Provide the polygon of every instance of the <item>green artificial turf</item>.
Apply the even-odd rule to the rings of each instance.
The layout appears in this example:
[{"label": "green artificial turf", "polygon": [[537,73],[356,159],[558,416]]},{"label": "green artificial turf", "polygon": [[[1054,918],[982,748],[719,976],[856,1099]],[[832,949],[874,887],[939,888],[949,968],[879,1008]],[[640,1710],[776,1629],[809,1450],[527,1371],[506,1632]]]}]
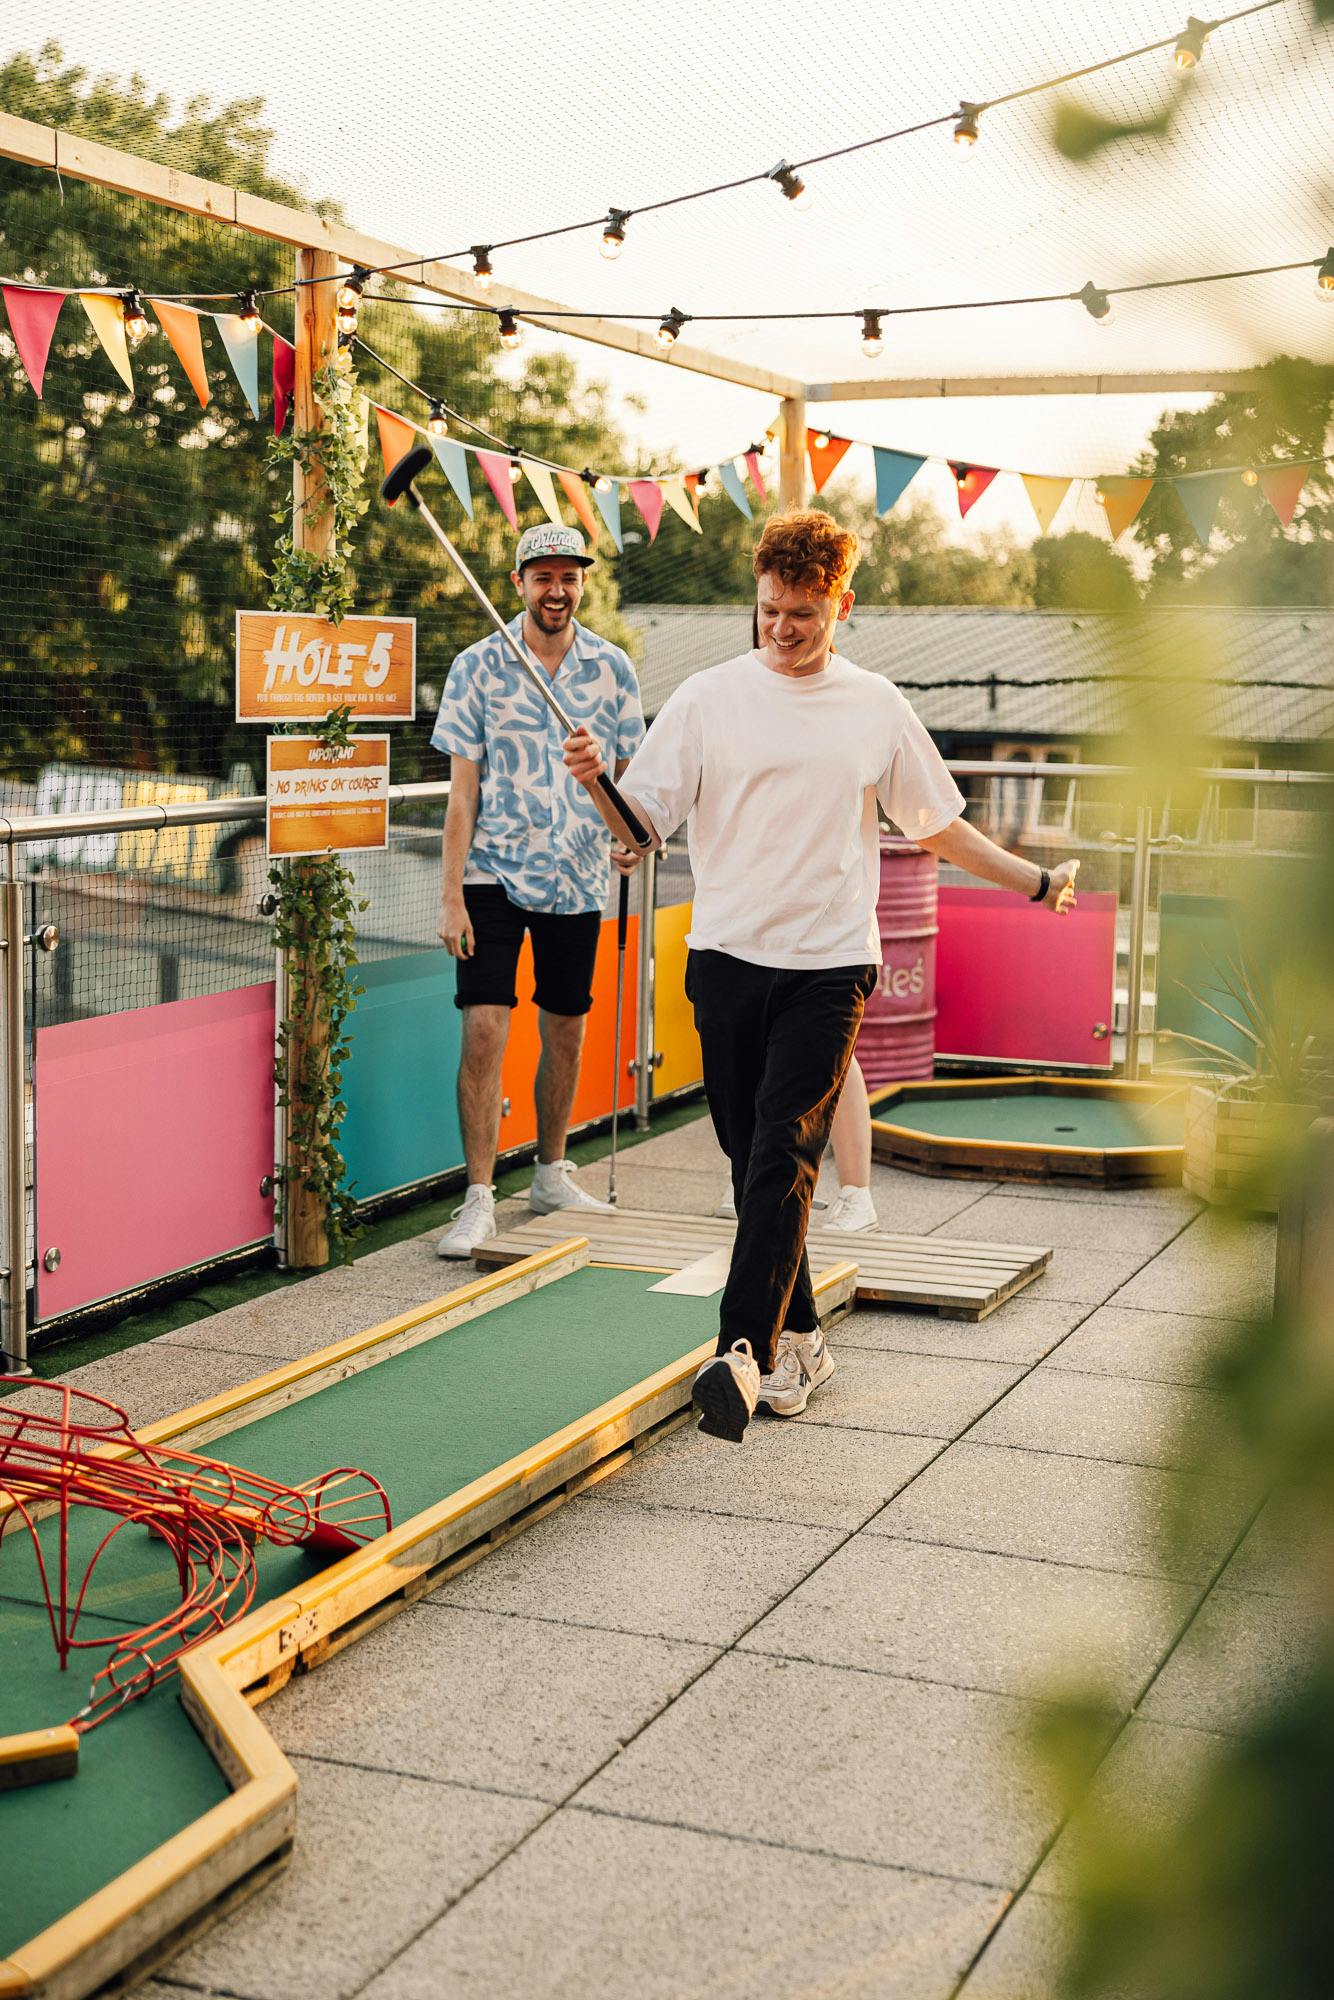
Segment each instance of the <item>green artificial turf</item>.
[{"label": "green artificial turf", "polygon": [[912,1097],[873,1104],[873,1117],[895,1126],[936,1136],[998,1143],[1017,1142],[1100,1150],[1181,1143],[1183,1113],[1180,1103],[1157,1106],[1076,1094],[1066,1097],[1046,1093],[988,1095],[978,1092],[956,1097]]}]

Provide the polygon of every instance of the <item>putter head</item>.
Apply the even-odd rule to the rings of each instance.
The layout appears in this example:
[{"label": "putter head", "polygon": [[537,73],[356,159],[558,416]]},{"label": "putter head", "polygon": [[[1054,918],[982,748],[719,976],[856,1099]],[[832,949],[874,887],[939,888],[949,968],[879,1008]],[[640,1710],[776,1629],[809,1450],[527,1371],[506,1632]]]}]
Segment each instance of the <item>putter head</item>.
[{"label": "putter head", "polygon": [[422,445],[406,453],[395,465],[382,483],[382,496],[389,505],[393,505],[408,490],[412,483],[433,461],[434,455],[430,447]]}]

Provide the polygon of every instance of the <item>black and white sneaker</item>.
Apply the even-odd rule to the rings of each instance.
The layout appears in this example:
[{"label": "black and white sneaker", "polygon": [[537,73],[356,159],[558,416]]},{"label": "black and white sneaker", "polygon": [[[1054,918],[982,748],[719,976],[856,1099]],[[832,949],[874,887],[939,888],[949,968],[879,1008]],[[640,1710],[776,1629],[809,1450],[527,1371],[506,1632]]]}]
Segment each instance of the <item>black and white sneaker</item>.
[{"label": "black and white sneaker", "polygon": [[835,1364],[822,1330],[807,1333],[796,1333],[786,1330],[781,1333],[773,1372],[761,1379],[757,1398],[776,1416],[793,1416],[805,1410],[811,1392],[833,1376]]},{"label": "black and white sneaker", "polygon": [[742,1340],[725,1352],[710,1358],[698,1371],[692,1388],[692,1400],[700,1414],[699,1431],[736,1443],[741,1442],[759,1395],[761,1376],[749,1342]]}]

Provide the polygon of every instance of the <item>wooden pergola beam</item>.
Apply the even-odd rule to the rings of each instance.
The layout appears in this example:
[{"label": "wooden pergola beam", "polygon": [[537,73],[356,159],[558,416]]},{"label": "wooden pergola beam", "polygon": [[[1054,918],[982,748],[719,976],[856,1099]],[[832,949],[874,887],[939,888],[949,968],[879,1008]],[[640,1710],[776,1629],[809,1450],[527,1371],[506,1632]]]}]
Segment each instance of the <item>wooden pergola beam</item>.
[{"label": "wooden pergola beam", "polygon": [[376,239],[345,225],[195,177],[78,136],[0,112],[0,155],[241,229],[299,249],[324,250],[349,265],[406,267],[394,274],[406,283],[470,305],[509,305],[535,326],[779,398],[802,394],[802,383],[794,377],[696,348],[679,340],[667,351],[658,346],[653,333],[604,318],[567,322],[559,319],[560,303],[498,282],[489,294],[482,291],[472,274],[440,261],[420,259],[410,250]]},{"label": "wooden pergola beam", "polygon": [[964,398],[1191,393],[1216,394],[1259,387],[1262,377],[1257,370],[1223,371],[1168,371],[1057,375],[925,377],[864,379],[806,384],[805,395],[810,402]]}]

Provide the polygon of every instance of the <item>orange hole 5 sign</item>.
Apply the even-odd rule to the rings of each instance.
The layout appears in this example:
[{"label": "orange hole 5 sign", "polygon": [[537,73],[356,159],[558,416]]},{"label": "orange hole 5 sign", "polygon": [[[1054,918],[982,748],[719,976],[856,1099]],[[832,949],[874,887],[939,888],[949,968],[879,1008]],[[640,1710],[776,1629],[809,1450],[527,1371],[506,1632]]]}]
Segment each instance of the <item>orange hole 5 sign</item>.
[{"label": "orange hole 5 sign", "polygon": [[267,852],[271,858],[287,858],[358,849],[386,849],[388,842],[389,737],[385,735],[358,736],[345,746],[331,746],[311,736],[270,737],[267,744]]},{"label": "orange hole 5 sign", "polygon": [[374,721],[411,720],[415,712],[415,619],[402,617],[347,617],[337,626],[315,615],[266,611],[236,612],[236,720],[267,723],[323,720],[336,709],[347,707],[355,719]]}]

